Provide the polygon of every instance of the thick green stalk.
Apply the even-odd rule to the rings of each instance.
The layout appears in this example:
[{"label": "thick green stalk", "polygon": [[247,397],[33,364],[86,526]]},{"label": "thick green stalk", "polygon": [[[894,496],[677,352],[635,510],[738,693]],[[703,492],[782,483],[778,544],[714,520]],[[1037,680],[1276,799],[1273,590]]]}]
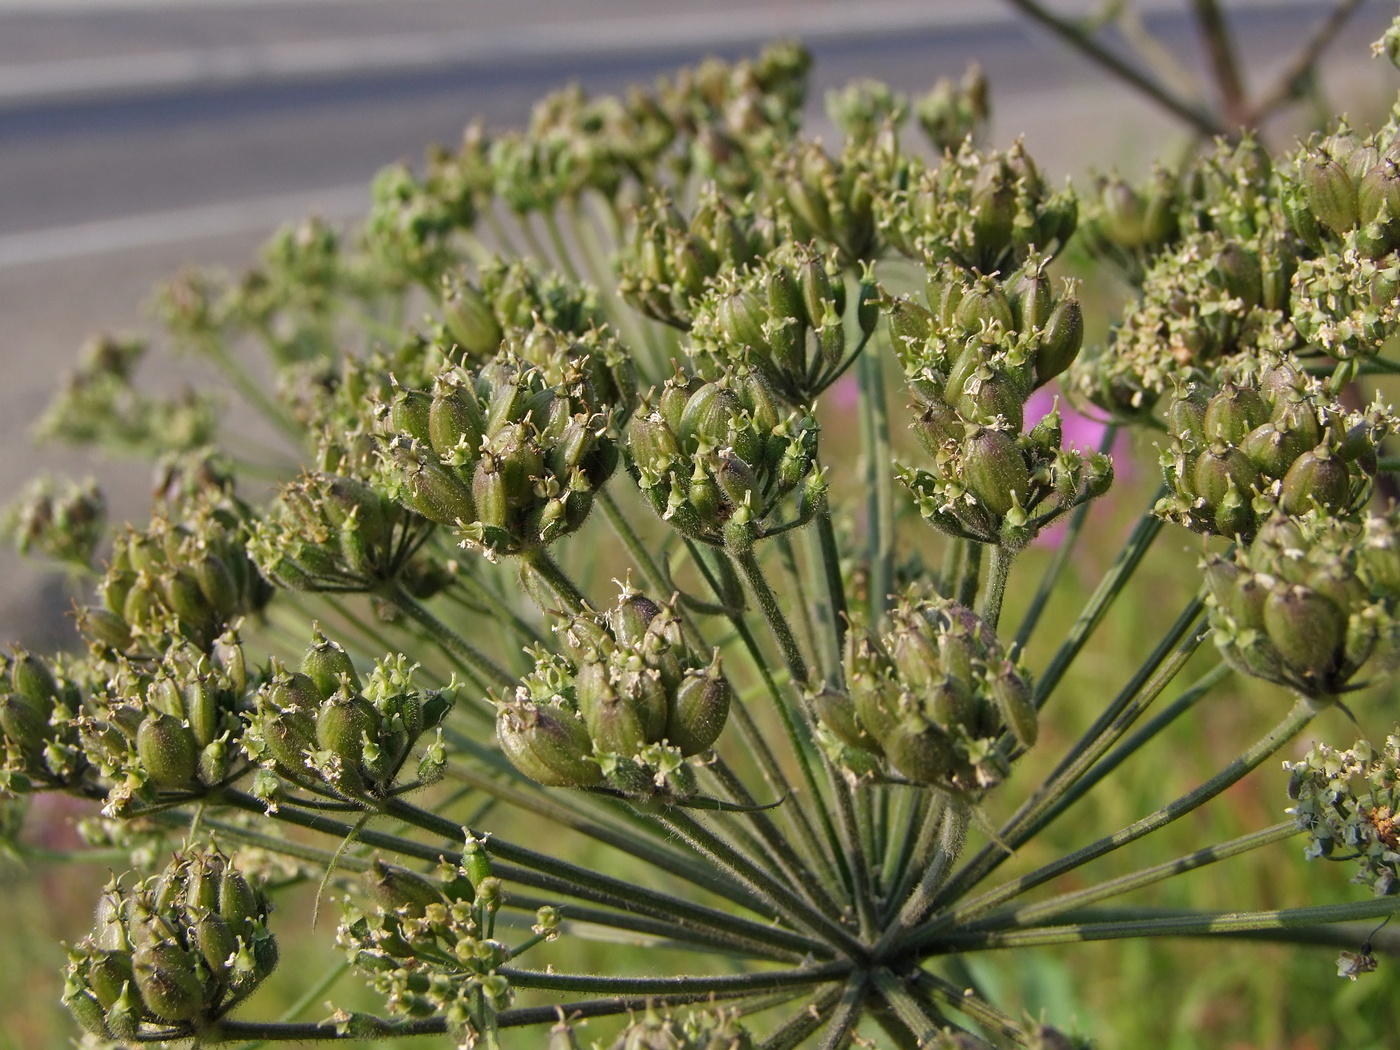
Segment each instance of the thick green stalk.
[{"label": "thick green stalk", "polygon": [[698,820],[683,811],[662,809],[654,814],[655,818],[722,868],[748,884],[791,923],[805,928],[843,950],[850,957],[861,957],[865,950],[854,936],[830,916],[813,907],[790,887],[776,879],[750,858],[741,853]]},{"label": "thick green stalk", "polygon": [[1237,935],[1257,931],[1280,930],[1353,920],[1381,918],[1400,912],[1400,897],[1383,897],[1349,903],[1292,909],[1243,912],[1226,912],[1113,922],[1089,923],[1006,931],[954,931],[939,938],[939,950],[965,951],[973,948],[982,949],[1039,946],[1054,944],[1158,936]]},{"label": "thick green stalk", "polygon": [[872,953],[878,959],[889,958],[903,940],[927,915],[937,892],[962,849],[970,816],[970,809],[966,801],[950,798],[944,807],[940,822],[936,853],[920,875],[914,889],[903,902],[898,913],[882,933]]},{"label": "thick green stalk", "polygon": [[980,573],[984,544],[974,541],[969,541],[963,551],[963,557],[959,570],[955,598],[958,603],[970,608],[974,606],[980,583]]},{"label": "thick green stalk", "polygon": [[551,208],[543,210],[542,214],[548,235],[559,260],[561,267],[570,280],[576,284],[581,283],[580,275],[561,233],[553,208]]},{"label": "thick green stalk", "polygon": [[828,1022],[817,1050],[842,1050],[851,1038],[861,1018],[869,984],[868,972],[858,970],[852,973]]},{"label": "thick green stalk", "polygon": [[1010,1017],[997,1009],[976,994],[969,994],[966,987],[960,987],[921,968],[913,975],[913,985],[932,997],[937,998],[975,1022],[989,1032],[996,1033],[1018,1045],[1028,1045],[1025,1030]]},{"label": "thick green stalk", "polygon": [[1222,662],[1181,693],[1175,700],[1131,735],[1111,753],[1066,787],[1060,798],[1043,813],[1041,823],[1048,824],[1086,794],[1145,744],[1206,695],[1220,682],[1233,673],[1232,668]]},{"label": "thick green stalk", "polygon": [[693,857],[680,853],[629,829],[603,825],[588,819],[555,802],[547,793],[538,795],[498,781],[456,764],[450,764],[446,774],[527,812],[531,812],[616,849],[709,891],[752,909],[757,903],[751,895],[731,881],[719,877],[712,866],[697,862]]},{"label": "thick green stalk", "polygon": [[842,990],[840,986],[826,989],[803,1004],[801,1008],[775,1027],[759,1046],[757,1050],[795,1050],[819,1029],[840,999]]},{"label": "thick green stalk", "polygon": [[[735,916],[640,887],[634,882],[615,879],[520,847],[496,836],[490,839],[494,873],[504,880],[667,922],[677,928],[676,936],[689,929],[738,941],[748,941],[826,958],[832,954],[828,945],[788,930]],[[361,828],[357,832],[351,825],[320,814],[284,805],[268,815],[261,801],[240,792],[226,791],[220,800],[243,810],[329,835],[340,842],[351,836],[371,847],[433,863],[445,858],[451,863],[461,864],[461,852]],[[451,822],[395,800],[385,804],[386,812],[403,820],[453,841],[461,839],[467,831]]]},{"label": "thick green stalk", "polygon": [[1318,702],[1301,697],[1284,720],[1207,782],[1131,825],[1020,878],[1013,880],[944,912],[915,932],[910,941],[912,945],[926,945],[939,938],[943,930],[963,925],[1029,890],[1142,837],[1195,810],[1231,786],[1273,755],[1298,733],[1321,709]]},{"label": "thick green stalk", "polygon": [[898,978],[887,967],[879,966],[871,971],[872,982],[881,997],[902,1026],[913,1036],[914,1045],[919,1047],[936,1046],[939,1040],[939,1027],[924,1006],[911,993],[906,983]]},{"label": "thick green stalk", "polygon": [[432,614],[429,610],[406,592],[401,585],[395,584],[393,589],[386,597],[408,617],[421,627],[443,649],[456,657],[493,687],[502,690],[512,689],[516,683],[516,677],[511,675]]},{"label": "thick green stalk", "polygon": [[[1048,601],[1068,565],[1083,532],[1083,526],[1094,501],[1086,501],[1075,508],[1071,514],[1062,537],[1020,624],[1012,648],[1012,654],[1018,653],[1025,648],[1038,623]],[[1098,450],[1102,454],[1107,454],[1115,443],[1118,432],[1117,426],[1111,425],[1106,428]]]},{"label": "thick green stalk", "polygon": [[1185,856],[1112,879],[1084,889],[1063,894],[1041,902],[989,916],[974,925],[978,928],[1000,929],[1029,927],[1055,917],[1245,853],[1281,841],[1300,833],[1296,820],[1290,820],[1213,846],[1203,848]]},{"label": "thick green stalk", "polygon": [[939,899],[948,901],[982,880],[1011,855],[1009,851],[1020,847],[1049,823],[1049,811],[1063,812],[1057,805],[1067,791],[1073,789],[1112,744],[1119,739],[1192,657],[1210,630],[1199,618],[1203,603],[1195,598],[1114,701],[1110,703],[1040,787],[999,830],[997,841],[986,845],[951,882]]},{"label": "thick green stalk", "polygon": [[843,659],[848,610],[839,561],[839,553],[832,520],[829,502],[825,500],[815,516],[814,527],[808,533],[809,562],[819,567],[823,585],[818,592],[817,616],[826,644],[828,682],[839,687],[844,679]]},{"label": "thick green stalk", "polygon": [[563,611],[576,615],[580,614],[590,607],[587,598],[552,557],[541,547],[520,556],[521,572],[532,571],[562,605]]},{"label": "thick green stalk", "polygon": [[1043,708],[1066,671],[1101,621],[1161,530],[1162,522],[1151,509],[1165,491],[1163,487],[1154,495],[1148,510],[1141,519],[1113,564],[1103,578],[1038,681],[1036,688],[1036,705]]},{"label": "thick green stalk", "polygon": [[761,991],[823,984],[847,976],[854,966],[849,960],[836,960],[823,964],[793,969],[724,975],[646,977],[616,977],[599,975],[528,971],[502,966],[497,970],[516,987],[626,995],[662,995],[693,992],[741,992],[746,995]]},{"label": "thick green stalk", "polygon": [[1011,567],[1017,552],[1001,545],[996,545],[991,548],[987,582],[984,594],[981,615],[988,627],[995,633],[998,625],[1006,587]]},{"label": "thick green stalk", "polygon": [[894,507],[888,413],[881,358],[874,353],[864,353],[857,362],[857,375],[860,391],[860,426],[863,447],[865,484],[867,493],[867,556],[869,571],[869,604],[872,622],[878,622],[888,605],[890,593],[893,589],[894,531]]}]

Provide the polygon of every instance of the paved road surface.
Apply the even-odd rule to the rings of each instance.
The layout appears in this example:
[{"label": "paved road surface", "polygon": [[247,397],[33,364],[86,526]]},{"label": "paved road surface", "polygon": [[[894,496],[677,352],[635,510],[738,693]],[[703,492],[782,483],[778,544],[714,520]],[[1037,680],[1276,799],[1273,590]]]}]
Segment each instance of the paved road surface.
[{"label": "paved road surface", "polygon": [[[998,142],[1022,133],[1045,169],[1072,175],[1115,162],[1172,130],[1170,124],[1119,86],[1107,82],[990,0],[709,0],[698,18],[693,3],[614,0],[362,0],[159,4],[0,0],[0,363],[7,381],[0,383],[0,492],[9,492],[39,465],[79,473],[89,469],[80,456],[26,448],[23,437],[73,350],[90,330],[142,326],[141,304],[153,282],[186,263],[238,266],[275,225],[313,210],[346,219],[364,208],[368,179],[386,162],[420,157],[426,141],[453,141],[470,115],[497,125],[518,124],[539,94],[575,78],[591,92],[615,91],[709,53],[741,55],[776,34],[804,36],[817,57],[813,120],[825,90],[860,75],[876,75],[912,92],[977,58],[993,78]],[[0,637],[46,644],[63,635],[61,585],[19,565],[9,553],[0,554]],[[1287,54],[1289,43],[1329,5],[1255,0],[1233,9],[1256,84]],[[1376,106],[1398,79],[1362,57],[1394,6],[1372,0],[1339,46],[1328,76],[1355,101]],[[1181,53],[1192,49],[1192,34],[1171,0],[1148,4],[1153,31]],[[144,472],[104,463],[99,476],[115,479],[118,511],[139,514]]]}]

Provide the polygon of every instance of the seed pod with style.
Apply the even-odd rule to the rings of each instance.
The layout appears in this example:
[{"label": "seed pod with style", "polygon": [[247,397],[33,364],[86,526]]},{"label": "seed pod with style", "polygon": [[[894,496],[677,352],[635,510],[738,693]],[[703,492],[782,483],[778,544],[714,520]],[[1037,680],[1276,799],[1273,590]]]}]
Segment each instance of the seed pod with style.
[{"label": "seed pod with style", "polygon": [[143,1041],[195,1037],[249,996],[275,968],[279,952],[266,924],[271,905],[261,888],[252,884],[216,849],[179,852],[160,875],[128,887],[113,881],[106,889],[99,908],[97,929],[71,952],[64,1001],[89,1031],[103,1030],[120,1039]]},{"label": "seed pod with style", "polygon": [[812,702],[820,722],[842,743],[883,759],[890,775],[922,783],[975,791],[998,783],[1007,773],[1006,759],[995,744],[1006,733],[1023,749],[1034,745],[1037,716],[1023,674],[1003,653],[993,633],[971,610],[948,600],[912,590],[901,597],[880,635],[853,629],[849,636],[845,668],[850,697],[817,695]]},{"label": "seed pod with style", "polygon": [[1394,668],[1400,660],[1400,635],[1395,618],[1400,592],[1392,572],[1397,532],[1394,515],[1370,518],[1359,523],[1315,512],[1296,519],[1276,511],[1261,527],[1252,543],[1238,549],[1232,559],[1214,557],[1206,565],[1211,620],[1218,646],[1230,664],[1245,673],[1287,686],[1318,701],[1332,698]]}]

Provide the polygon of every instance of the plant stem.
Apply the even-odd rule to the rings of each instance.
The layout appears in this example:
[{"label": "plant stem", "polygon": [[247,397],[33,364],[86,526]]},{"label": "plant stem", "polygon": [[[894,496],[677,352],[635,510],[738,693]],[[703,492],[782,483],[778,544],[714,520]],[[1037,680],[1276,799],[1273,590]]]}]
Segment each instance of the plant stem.
[{"label": "plant stem", "polygon": [[1281,930],[1352,920],[1380,918],[1400,912],[1400,897],[1384,897],[1370,900],[1302,908],[1260,911],[1208,913],[1114,922],[1089,923],[1006,931],[956,931],[939,938],[941,947],[956,950],[1003,948],[1156,936],[1236,935],[1258,931]]},{"label": "plant stem", "polygon": [[913,982],[916,987],[944,1001],[947,1005],[963,1014],[990,1032],[994,1032],[1019,1045],[1028,1045],[1025,1031],[1011,1018],[975,994],[968,994],[973,990],[958,987],[950,982],[920,968],[914,975]]},{"label": "plant stem", "polygon": [[825,624],[831,640],[828,658],[836,684],[844,680],[843,659],[848,610],[840,568],[839,550],[836,539],[829,502],[824,501],[816,515],[812,534],[815,538],[824,586],[824,600],[818,603],[818,618]]},{"label": "plant stem", "polygon": [[842,995],[840,986],[826,989],[806,1002],[800,1009],[774,1028],[760,1045],[757,1050],[793,1050],[819,1029]]},{"label": "plant stem", "polygon": [[[1074,509],[1068,521],[1064,535],[1043,575],[1037,590],[1019,626],[1011,650],[1013,657],[1026,647],[1048,601],[1064,572],[1083,532],[1083,526],[1094,501],[1086,501]],[[1107,454],[1115,442],[1119,431],[1116,425],[1108,425],[1098,448],[1101,454]]]},{"label": "plant stem", "polygon": [[533,571],[546,587],[563,605],[566,611],[576,615],[583,613],[589,606],[587,598],[558,564],[543,548],[536,548],[520,557],[522,571]]},{"label": "plant stem", "polygon": [[1207,56],[1219,91],[1223,118],[1230,126],[1237,128],[1245,124],[1249,116],[1232,36],[1216,0],[1192,0],[1195,13]]},{"label": "plant stem", "polygon": [[872,623],[877,623],[888,606],[889,595],[893,588],[894,528],[894,510],[888,413],[881,358],[873,353],[865,353],[857,361],[857,375],[860,392],[859,412],[864,456],[867,519],[868,603]]},{"label": "plant stem", "polygon": [[974,541],[968,541],[964,548],[962,561],[960,565],[955,598],[958,603],[969,608],[973,607],[980,584],[980,571],[984,544]]},{"label": "plant stem", "polygon": [[922,1004],[912,996],[905,982],[897,978],[886,968],[882,966],[873,969],[871,975],[875,988],[898,1020],[914,1037],[914,1045],[921,1047],[938,1045],[939,1029]]},{"label": "plant stem", "polygon": [[770,875],[751,859],[743,855],[689,814],[673,809],[665,809],[654,814],[655,818],[717,864],[751,886],[791,922],[805,927],[856,959],[864,955],[864,948],[848,931],[829,916],[816,909],[787,886]]},{"label": "plant stem", "polygon": [[828,1023],[817,1050],[840,1050],[847,1045],[860,1019],[869,981],[868,972],[857,970],[851,974]]},{"label": "plant stem", "polygon": [[920,876],[913,890],[903,902],[897,915],[883,932],[873,951],[875,958],[887,958],[893,953],[910,931],[923,921],[933,903],[936,893],[962,849],[970,816],[970,809],[965,801],[949,798],[942,809],[936,851]]},{"label": "plant stem", "polygon": [[1112,53],[1086,33],[1067,20],[1049,11],[1036,0],[1009,0],[1007,1],[1053,32],[1073,48],[1112,74],[1135,88],[1168,112],[1181,119],[1203,136],[1229,135],[1230,129],[1222,125],[1214,115],[1199,109],[1178,98]]},{"label": "plant stem", "polygon": [[1159,490],[1113,564],[1107,572],[1037,682],[1035,700],[1038,708],[1043,708],[1061,678],[1109,609],[1159,533],[1163,522],[1150,509],[1166,490]]},{"label": "plant stem", "polygon": [[581,283],[580,276],[561,233],[553,208],[543,209],[542,214],[548,235],[552,245],[558,257],[562,268],[568,278],[576,284]]},{"label": "plant stem", "polygon": [[942,931],[951,926],[960,926],[1031,889],[1142,837],[1193,811],[1228,788],[1274,754],[1299,732],[1321,709],[1316,701],[1301,697],[1284,720],[1207,782],[1131,825],[1017,879],[1013,880],[938,915],[911,937],[911,944],[927,944],[940,937]]},{"label": "plant stem", "polygon": [[979,928],[1029,927],[1048,919],[1164,880],[1286,839],[1300,833],[1296,820],[1288,820],[1268,828],[1199,850],[1185,856],[1109,880],[1094,886],[1057,896],[1041,902],[989,916],[975,925]]},{"label": "plant stem", "polygon": [[714,993],[739,992],[745,994],[776,989],[822,984],[847,976],[854,966],[849,960],[837,960],[823,964],[793,969],[724,975],[647,977],[621,977],[518,970],[505,965],[496,970],[518,987],[547,989],[561,991],[601,992],[624,995],[661,995],[692,992]]},{"label": "plant stem", "polygon": [[1016,556],[1016,552],[1002,545],[995,545],[991,549],[986,589],[983,597],[982,618],[990,630],[995,633],[997,629],[1007,582],[1012,564]]},{"label": "plant stem", "polygon": [[503,690],[514,688],[516,679],[454,631],[444,624],[425,607],[406,592],[402,586],[396,583],[386,598],[423,629],[446,651],[460,659],[464,664],[494,687]]},{"label": "plant stem", "polygon": [[753,549],[736,553],[735,558],[779,647],[794,686],[804,688],[810,683],[810,670],[805,656],[799,646],[778,600],[768,583]]}]

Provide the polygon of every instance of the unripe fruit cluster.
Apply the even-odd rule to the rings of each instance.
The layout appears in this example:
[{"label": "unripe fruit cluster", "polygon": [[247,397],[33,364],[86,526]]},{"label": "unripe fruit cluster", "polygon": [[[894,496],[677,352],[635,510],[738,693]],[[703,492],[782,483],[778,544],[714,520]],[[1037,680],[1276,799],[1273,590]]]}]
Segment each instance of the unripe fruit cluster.
[{"label": "unripe fruit cluster", "polygon": [[[783,415],[766,383],[756,374],[736,373],[711,382],[679,376],[666,382],[651,408],[644,407],[633,417],[628,430],[628,460],[644,497],[653,510],[686,537],[715,546],[745,547],[776,527],[768,521],[780,502],[809,477],[815,464],[818,425],[812,416],[795,411]],[[818,478],[806,484],[808,503],[825,494]]]},{"label": "unripe fruit cluster", "polygon": [[157,1032],[174,1039],[195,1036],[253,992],[277,965],[278,949],[265,923],[270,906],[268,898],[218,851],[191,851],[177,856],[160,875],[130,888],[110,883],[98,906],[96,931],[72,950],[63,1000],[83,1027],[100,1038],[129,1042]]},{"label": "unripe fruit cluster", "polygon": [[1025,432],[1024,406],[1034,389],[1066,368],[1081,346],[1082,328],[1078,301],[1069,294],[1053,298],[1041,259],[1035,256],[1005,284],[948,264],[931,272],[927,297],[930,311],[908,300],[889,301],[888,312],[892,340],[902,359],[920,415],[911,428],[933,460],[932,468],[901,468],[898,477],[910,488],[925,519],[950,536],[1021,547],[1044,526],[1074,506],[1105,491],[1112,481],[1112,466],[1105,456],[1062,448],[1059,411],[1053,411]]},{"label": "unripe fruit cluster", "polygon": [[[348,797],[382,794],[392,786],[422,735],[442,722],[456,695],[452,689],[420,691],[413,687],[413,670],[402,655],[378,662],[364,686],[346,650],[317,630],[297,672],[274,666],[271,678],[260,690],[244,746],[253,757],[294,784],[312,779]],[[440,745],[430,745],[424,752],[417,771],[419,780],[433,780],[440,774],[444,757]]]},{"label": "unripe fruit cluster", "polygon": [[1158,502],[1156,513],[1198,532],[1248,540],[1274,508],[1297,517],[1315,509],[1327,515],[1352,516],[1370,495],[1379,441],[1394,428],[1391,416],[1377,407],[1366,413],[1348,413],[1290,359],[1270,356],[1221,370],[1222,384],[1216,389],[1201,383],[1183,383],[1169,407],[1167,421],[1171,444],[1160,457],[1171,493]]},{"label": "unripe fruit cluster", "polygon": [[742,273],[773,247],[773,225],[719,192],[712,183],[702,188],[693,214],[687,219],[666,194],[656,190],[639,208],[619,259],[618,293],[628,303],[653,318],[680,329],[689,330],[697,303],[705,294],[711,281],[722,273]]},{"label": "unripe fruit cluster", "polygon": [[360,478],[346,474],[313,471],[282,487],[269,513],[256,524],[250,550],[264,573],[281,586],[292,590],[341,592],[372,591],[404,575],[410,559],[431,527]]},{"label": "unripe fruit cluster", "polygon": [[1377,260],[1400,248],[1400,136],[1392,126],[1363,141],[1344,122],[1333,134],[1309,144],[1296,157],[1295,183],[1283,198],[1284,208],[1297,235],[1314,251],[1323,254],[1345,241],[1364,257]]},{"label": "unripe fruit cluster", "polygon": [[967,140],[977,141],[990,116],[988,83],[984,72],[979,64],[973,61],[957,84],[947,77],[940,77],[928,93],[914,101],[914,114],[935,149],[940,152],[955,151]]},{"label": "unripe fruit cluster", "polygon": [[1371,518],[1359,525],[1315,513],[1299,520],[1277,515],[1266,521],[1249,547],[1238,549],[1232,559],[1215,557],[1205,563],[1211,622],[1223,657],[1239,671],[1287,686],[1313,699],[1326,699],[1360,685],[1359,676],[1386,674],[1400,659],[1400,637],[1397,633],[1396,611],[1400,598],[1400,536],[1394,519]]},{"label": "unripe fruit cluster", "polygon": [[102,492],[91,479],[81,484],[69,482],[60,488],[48,478],[40,478],[26,487],[18,500],[0,519],[0,531],[12,537],[22,556],[38,554],[85,570],[90,566],[96,547],[106,535],[106,502]]},{"label": "unripe fruit cluster", "polygon": [[239,756],[239,742],[244,726],[242,717],[248,708],[248,677],[243,650],[232,631],[216,640],[207,653],[187,644],[174,644],[159,663],[133,663],[117,669],[106,691],[95,696],[87,711],[75,719],[86,755],[99,771],[116,782],[108,791],[109,806],[119,813],[134,801],[153,804],[162,792],[199,793],[222,784],[230,775]]},{"label": "unripe fruit cluster", "polygon": [[1283,765],[1290,775],[1288,793],[1294,804],[1288,811],[1310,840],[1304,854],[1311,860],[1318,857],[1355,860],[1358,869],[1351,881],[1370,886],[1376,897],[1392,896],[1400,891],[1400,824],[1396,824],[1400,806],[1400,726],[1395,727],[1379,750],[1363,739],[1345,751],[1317,742],[1301,760]]},{"label": "unripe fruit cluster", "polygon": [[899,252],[920,262],[950,261],[985,274],[1008,273],[1023,265],[1034,250],[1050,258],[1068,242],[1077,224],[1077,201],[1067,189],[1051,193],[1035,164],[1018,141],[1009,151],[981,153],[967,143],[937,166],[909,171],[906,189],[891,191],[882,188],[876,202],[881,232]]},{"label": "unripe fruit cluster", "polygon": [[673,760],[703,753],[717,741],[727,719],[733,689],[721,671],[718,651],[706,655],[687,644],[675,611],[627,588],[606,617],[585,613],[557,628],[562,654],[536,653],[536,665],[510,699],[498,701],[497,733],[502,749],[521,772],[548,786],[590,787],[605,782],[628,793],[649,794],[669,772],[685,778]]},{"label": "unripe fruit cluster", "polygon": [[509,331],[529,330],[538,322],[558,332],[581,336],[604,321],[594,292],[550,274],[543,274],[528,260],[505,261],[497,257],[482,266],[474,283],[461,269],[442,276],[440,296],[444,345],[456,345],[468,360],[477,361],[494,357]]},{"label": "unripe fruit cluster", "polygon": [[101,605],[86,608],[80,617],[86,635],[94,644],[121,652],[163,652],[166,638],[182,638],[205,650],[239,617],[260,610],[270,600],[272,589],[248,556],[245,510],[234,502],[211,499],[198,500],[181,522],[157,516],[144,532],[129,531],[115,539],[110,564],[98,589]]},{"label": "unripe fruit cluster", "polygon": [[899,601],[882,635],[851,631],[846,659],[847,695],[827,689],[816,694],[811,701],[822,724],[848,749],[842,761],[853,773],[878,772],[882,762],[889,773],[917,783],[948,786],[971,792],[998,783],[1007,774],[1007,759],[996,744],[1008,731],[1023,749],[1033,745],[1037,735],[1037,713],[1024,678],[1002,650],[993,632],[970,610],[949,600],[910,593]]},{"label": "unripe fruit cluster", "polygon": [[[794,248],[763,260],[753,271],[741,276],[727,275],[714,283],[709,294],[697,304],[692,331],[694,349],[703,364],[717,368],[744,367],[755,369],[778,397],[792,406],[810,406],[818,395],[846,369],[848,346],[844,318],[847,297],[844,277],[839,270],[829,272],[825,260],[811,248]],[[857,320],[862,337],[875,330],[879,312],[873,281],[866,280],[859,286]]]},{"label": "unripe fruit cluster", "polygon": [[[501,883],[493,874],[483,845],[470,837],[460,864],[443,861],[433,873],[424,875],[374,859],[361,880],[374,907],[361,910],[349,904],[339,930],[339,941],[349,952],[352,965],[372,978],[373,984],[399,1016],[418,1017],[446,1014],[455,1029],[480,1033],[490,1028],[488,1013],[509,1007],[514,994],[506,977],[496,970],[511,958],[510,948],[493,936],[496,915],[505,898]],[[559,918],[555,908],[540,908],[536,930],[549,940],[558,932]]]},{"label": "unripe fruit cluster", "polygon": [[507,353],[473,371],[449,370],[438,375],[432,391],[400,390],[385,413],[386,444],[381,455],[398,501],[437,524],[453,526],[464,541],[493,557],[520,554],[550,543],[580,527],[591,509],[594,494],[610,477],[620,458],[612,436],[615,407],[603,402],[591,382],[588,358],[571,362],[567,373],[554,382],[544,370]]},{"label": "unripe fruit cluster", "polygon": [[21,794],[40,789],[68,786],[88,767],[71,718],[81,704],[81,695],[71,683],[56,675],[50,663],[27,651],[17,649],[9,658],[0,653],[0,745],[4,746],[0,769],[0,794]]},{"label": "unripe fruit cluster", "polygon": [[832,247],[842,268],[874,260],[881,252],[875,212],[876,199],[896,153],[892,132],[872,140],[849,143],[839,158],[829,156],[819,142],[797,141],[775,160],[772,191],[782,202],[792,241],[803,243],[816,241]]}]

